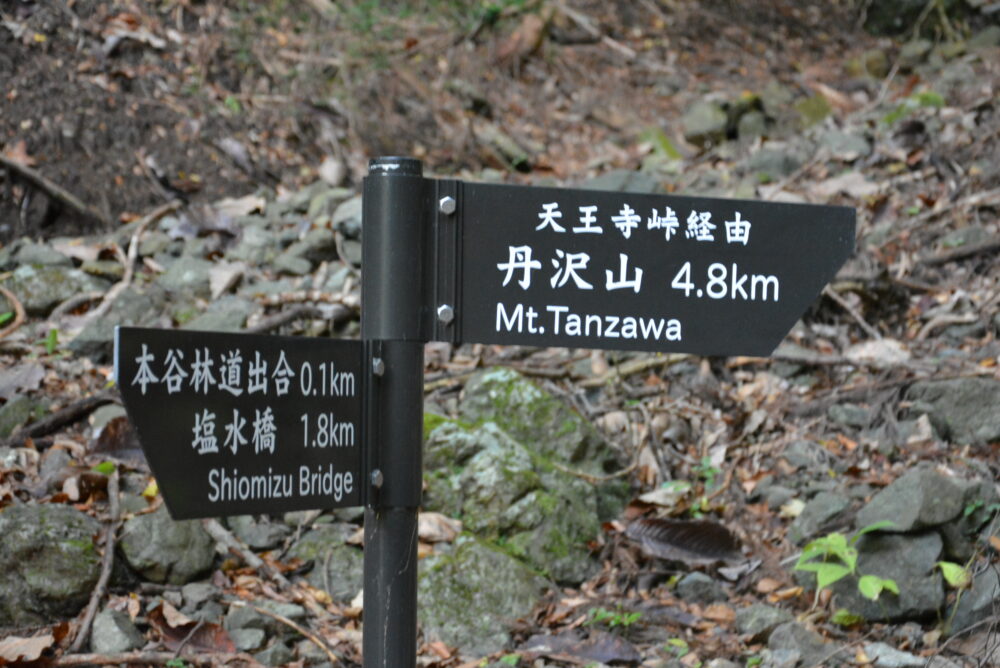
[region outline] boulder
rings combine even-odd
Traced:
[[[100,532],[100,524],[89,516],[69,506],[56,504],[8,506],[0,515],[0,599],[0,627],[41,625],[76,614],[87,602],[99,576],[100,559],[92,538]]]
[[[105,316],[89,323],[65,346],[75,353],[88,356],[99,362],[110,361],[113,349],[114,328],[118,325],[127,326],[150,326],[158,321],[168,302],[168,296],[163,288],[155,284],[138,285],[133,284],[119,294]]]
[[[933,425],[942,438],[958,444],[981,444],[1000,440],[1000,411],[995,410],[1000,403],[1000,381],[990,378],[975,377],[919,382],[911,386],[904,397],[913,404],[909,411],[914,414],[927,413]]]
[[[21,265],[1,284],[19,298],[28,316],[46,316],[59,304],[82,293],[93,292],[104,293],[112,283],[94,277],[78,269],[55,265]]]
[[[881,521],[891,521],[895,525],[882,530],[889,532],[907,532],[940,525],[955,519],[963,511],[965,491],[958,481],[929,469],[917,469],[902,476],[873,497],[870,502],[859,511],[855,524],[859,529]]]
[[[509,629],[514,621],[529,614],[543,592],[546,583],[519,560],[476,539],[465,539],[450,552],[436,554],[421,560],[418,591],[419,615],[426,638],[443,641],[448,646],[458,647],[463,655],[484,656],[506,648],[510,640]]]
[[[271,521],[267,516],[256,517],[247,515],[229,517],[227,523],[235,536],[254,550],[269,550],[278,547],[291,532],[290,528],[282,522]]]
[[[207,572],[211,567],[214,559],[215,545],[214,541],[197,520],[176,521],[170,518],[165,506],[161,506],[157,511],[143,515],[138,515],[126,521],[122,529],[120,544],[123,553],[130,566],[149,581],[173,584],[184,584]]]
[[[836,597],[835,605],[872,621],[901,621],[926,619],[937,615],[945,600],[942,578],[936,563],[941,558],[942,540],[938,533],[930,531],[911,535],[872,533],[862,536],[857,543],[858,554],[857,571],[859,575],[873,575],[894,580],[900,591],[899,596],[885,590],[876,602],[862,596],[858,590],[856,577],[846,577],[830,586]]]

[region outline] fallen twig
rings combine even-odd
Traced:
[[[317,306],[306,304],[300,304],[263,319],[255,325],[246,328],[245,331],[249,333],[265,333],[276,329],[292,321],[303,318],[327,319],[335,326],[351,319],[355,314],[353,310],[346,306],[339,304],[334,304],[332,308],[325,310]]]
[[[106,390],[77,401],[47,417],[22,428],[7,439],[2,445],[9,447],[17,447],[29,438],[36,438],[53,433],[62,428],[85,418],[98,408],[109,403],[114,403],[119,401],[117,390]]]
[[[216,520],[212,518],[201,520],[204,527],[211,537],[225,549],[242,559],[247,565],[261,573],[287,591],[292,588],[292,583],[280,573],[253,553],[251,549],[240,541]]]
[[[860,313],[849,304],[838,292],[828,285],[823,288],[823,294],[830,298],[850,314],[863,330],[871,337],[877,340],[882,339],[881,333],[867,322]]]
[[[86,204],[78,198],[53,182],[49,180],[33,169],[21,163],[0,154],[0,164],[14,172],[50,197],[56,200],[80,214],[101,223],[107,228],[111,228],[111,221],[102,213]]]
[[[340,659],[327,645],[321,638],[307,629],[286,617],[263,608],[241,601],[235,601],[230,601],[230,605],[237,607],[247,607],[263,615],[270,617],[294,630],[310,640],[326,654],[333,665],[341,663]]]
[[[917,263],[928,266],[936,266],[950,262],[964,259],[978,255],[992,253],[1000,251],[1000,237],[995,237],[979,243],[966,245],[917,260]]]
[[[173,652],[156,652],[134,651],[125,653],[111,654],[67,654],[51,661],[50,665],[57,666],[116,665],[120,664],[161,665],[166,665],[178,659]],[[239,661],[244,665],[257,667],[262,665],[251,656],[245,653],[235,654],[200,652],[196,654],[190,654],[183,657],[185,664],[208,667],[228,663],[232,661]]]
[[[14,294],[0,285],[0,292],[14,310],[14,319],[11,324],[0,330],[0,340],[14,332],[24,323],[26,317],[24,307]]]
[[[116,534],[119,522],[119,475],[117,469],[109,476],[107,491],[109,502],[109,521],[105,534],[104,551],[99,579],[92,593],[85,615],[71,646],[68,652],[73,653],[78,651],[88,639],[97,609],[107,589],[114,561]]]
[[[578,383],[581,388],[593,388],[600,387],[612,380],[634,374],[665,366],[669,366],[690,358],[690,354],[667,354],[650,357],[645,357],[628,361],[613,367],[606,372],[596,377],[584,379]]]

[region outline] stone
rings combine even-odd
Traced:
[[[93,623],[90,641],[91,651],[98,654],[114,654],[126,652],[141,648],[145,642],[144,636],[137,628],[127,613],[118,610],[106,609],[95,615]]]
[[[212,262],[199,258],[185,255],[181,257],[157,278],[156,282],[170,292],[182,292],[191,293],[207,299],[210,295],[210,271],[214,266]]]
[[[256,311],[258,307],[254,302],[234,295],[227,295],[212,302],[204,312],[196,316],[184,324],[183,329],[188,329],[200,331],[235,332],[243,330],[250,315]]]
[[[13,254],[14,265],[59,266],[71,267],[73,263],[69,257],[57,251],[48,245],[29,241],[24,241]]]
[[[811,666],[820,665],[827,666],[844,664],[849,657],[849,654],[835,654],[839,644],[825,641],[818,633],[814,632],[795,622],[787,622],[774,629],[768,640],[768,648],[773,652],[785,650],[797,652],[800,656],[801,663],[805,666]]]
[[[913,414],[927,413],[934,427],[941,437],[957,444],[984,444],[1000,439],[1000,411],[995,410],[1000,403],[1000,381],[990,378],[975,377],[921,382],[913,384],[906,393],[905,398],[913,404],[909,411]]]
[[[38,408],[36,402],[23,393],[7,401],[0,409],[0,439],[5,439],[35,416]]]
[[[761,642],[766,641],[772,632],[781,625],[791,621],[795,618],[789,611],[764,604],[758,603],[736,611],[735,620],[735,625],[740,634],[747,635],[754,642]]]
[[[955,519],[964,510],[964,490],[958,482],[935,471],[927,469],[917,469],[902,476],[874,496],[869,503],[858,512],[855,526],[860,529],[882,521],[890,521],[895,525],[881,530],[888,532],[906,532],[936,526]]]
[[[967,46],[970,51],[988,49],[1000,46],[1000,26],[992,25],[983,29],[978,32],[968,40]]]
[[[253,654],[253,658],[264,665],[271,666],[284,666],[290,663],[294,658],[292,651],[284,642],[276,639],[268,648],[257,653]]]
[[[332,223],[334,230],[343,234],[346,238],[357,240],[361,238],[362,224],[362,197],[359,195],[343,201],[336,209],[333,216]]]
[[[823,491],[819,493],[806,504],[802,511],[791,524],[788,530],[788,538],[797,544],[801,544],[810,538],[829,531],[838,519],[843,519],[843,515],[851,506],[850,500],[841,494]]]
[[[645,172],[626,169],[614,169],[587,180],[579,185],[584,189],[647,194],[663,193],[661,181],[653,175]]]
[[[718,143],[725,140],[728,122],[728,114],[720,104],[708,101],[700,101],[691,106],[682,116],[681,122],[685,139],[698,146]]]
[[[220,590],[216,586],[209,582],[189,582],[182,587],[181,592],[183,600],[183,608],[187,611],[193,611],[203,604],[215,598],[220,594]]]
[[[293,631],[287,626],[273,617],[246,606],[231,606],[223,622],[223,628],[227,631],[238,629],[258,629],[272,635],[286,634]],[[269,599],[256,599],[252,601],[252,605],[261,609],[297,622],[305,619],[307,613],[303,607],[295,604],[277,602]]]
[[[801,653],[795,650],[784,649],[776,650],[764,649],[760,656],[761,660],[760,664],[761,668],[797,668],[802,657]]]
[[[708,604],[729,599],[727,593],[719,583],[705,573],[693,572],[686,575],[677,583],[676,592],[677,596],[683,600],[701,604]]]
[[[160,322],[162,311],[167,307],[168,297],[166,291],[156,284],[137,285],[133,284],[118,295],[105,317],[100,318],[88,324],[65,346],[75,353],[88,356],[98,363],[110,361],[113,350],[114,329],[116,325],[129,326],[151,326]]]
[[[418,590],[418,611],[425,637],[441,641],[452,647],[458,647],[463,655],[484,656],[501,650],[508,646],[510,639],[508,628],[512,621],[529,614],[545,589],[546,582],[513,557],[476,539],[465,539],[449,553],[437,553],[421,560]]]
[[[948,631],[952,634],[956,634],[985,619],[994,613],[1000,602],[1000,575],[996,568],[987,568],[974,576],[969,590],[962,593],[957,605],[952,610],[947,618],[951,620]]]
[[[926,663],[925,659],[909,653],[898,650],[883,642],[876,642],[863,645],[864,654],[871,660],[873,665],[879,668],[923,668]]]
[[[799,115],[799,119],[802,127],[807,128],[819,123],[829,116],[833,111],[828,100],[823,95],[817,94],[798,101],[794,106]]]
[[[274,259],[270,264],[273,269],[281,274],[296,276],[303,276],[309,274],[312,270],[312,263],[300,256],[287,252],[283,252]]]
[[[119,417],[126,417],[127,413],[123,407],[117,404],[109,404],[99,408],[92,413],[88,419],[95,436],[112,420]]]
[[[59,304],[82,293],[93,292],[105,293],[112,283],[92,276],[78,269],[64,266],[38,265],[21,265],[1,284],[19,298],[28,316],[46,316]]]
[[[266,640],[266,632],[260,629],[250,628],[238,628],[228,631],[230,638],[233,642],[237,651],[244,652],[251,652],[260,649]]]
[[[96,277],[116,282],[122,279],[124,275],[124,267],[120,262],[112,260],[89,260],[82,263],[80,267],[81,271]]]
[[[272,521],[267,516],[255,517],[247,515],[229,517],[227,523],[235,536],[254,550],[269,550],[277,547],[291,534],[291,530],[285,523]]]
[[[871,419],[868,409],[858,405],[857,404],[835,404],[829,407],[827,414],[830,420],[836,423],[847,427],[860,428],[867,427]]]
[[[129,565],[147,579],[153,582],[183,585],[211,569],[215,553],[215,542],[197,520],[176,521],[170,518],[165,505],[148,514],[133,517],[125,522],[120,540],[121,549]]]
[[[831,467],[833,456],[826,448],[815,442],[803,440],[797,440],[787,445],[781,455],[795,470],[803,469],[809,472],[824,472]]]
[[[248,219],[246,223],[241,226],[241,233],[236,244],[226,252],[225,258],[230,261],[242,261],[252,265],[262,266],[272,261],[280,251],[279,240],[264,220],[256,219]]]
[[[825,147],[833,158],[846,162],[853,162],[859,158],[868,156],[872,150],[870,142],[864,137],[857,134],[831,129],[821,133],[818,139],[820,146]]]
[[[960,517],[939,527],[944,543],[944,552],[952,561],[965,562],[972,558],[976,549],[975,544],[978,532],[993,516],[997,504],[1000,500],[995,484],[988,480],[964,480],[959,482],[964,487],[963,502],[963,510]]]
[[[747,170],[762,179],[777,180],[791,174],[802,166],[802,158],[794,151],[769,142],[768,146],[760,148],[751,155],[747,163]]]
[[[752,110],[742,115],[737,124],[737,134],[740,140],[749,141],[762,137],[767,133],[767,123],[765,115],[761,111]]]
[[[42,625],[77,614],[88,601],[100,572],[100,558],[93,543],[93,536],[100,534],[100,525],[96,520],[70,506],[57,504],[7,506],[0,515],[0,595],[0,627]]]
[[[870,533],[861,537],[856,545],[858,551],[857,574],[893,579],[900,591],[899,596],[885,590],[876,602],[862,596],[858,590],[856,577],[846,577],[831,586],[836,598],[835,607],[844,608],[871,621],[903,621],[927,619],[937,615],[945,600],[941,574],[935,566],[942,553],[942,540],[938,533],[930,531],[922,533],[905,535],[897,534]]]
[[[317,526],[303,535],[289,550],[289,557],[314,561],[314,567],[306,576],[310,585],[326,591],[336,602],[351,602],[361,590],[363,585],[363,552],[356,547],[346,544],[346,540],[349,536],[348,530],[342,525]]]

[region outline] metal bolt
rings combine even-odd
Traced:
[[[450,324],[454,319],[454,309],[450,305],[444,304],[438,307],[437,312],[437,316],[439,321],[445,324]]]
[[[383,474],[380,469],[376,469],[371,472],[371,483],[373,487],[377,488],[381,488],[384,482],[384,478]]]
[[[372,361],[372,370],[375,375],[380,377],[384,375],[385,371],[385,364],[382,358],[375,357]]]
[[[444,214],[451,215],[455,213],[457,204],[455,199],[450,196],[445,196],[439,200],[439,211]]]

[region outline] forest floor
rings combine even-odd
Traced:
[[[108,234],[171,201],[201,216],[223,198],[287,198],[317,180],[357,191],[372,156],[414,155],[432,176],[571,186],[608,174],[645,174],[659,191],[844,205],[858,210],[858,251],[771,359],[713,358],[666,361],[663,357],[429,344],[426,369],[428,401],[448,407],[470,368],[509,364],[573,400],[625,457],[635,500],[598,542],[602,573],[579,587],[556,590],[514,628],[511,651],[487,658],[509,664],[542,657],[573,664],[677,660],[686,667],[721,658],[755,666],[767,641],[736,630],[736,611],[757,602],[783,606],[840,648],[843,662],[880,665],[864,649],[879,640],[926,661],[941,656],[961,665],[990,665],[996,658],[997,620],[960,639],[941,636],[942,619],[837,625],[831,599],[788,573],[801,548],[787,533],[805,505],[792,497],[770,504],[764,485],[800,489],[817,482],[781,453],[802,439],[822,444],[842,477],[875,493],[922,464],[958,478],[996,480],[1000,477],[999,436],[960,438],[912,412],[911,388],[926,380],[999,382],[1000,251],[1000,48],[973,41],[999,14],[978,12],[950,21],[935,12],[918,12],[898,37],[875,37],[862,28],[873,3],[720,0],[556,1],[487,4],[434,0],[425,14],[408,12],[390,3],[317,0],[117,2],[17,0],[0,8],[0,181],[0,242]],[[656,554],[625,538],[627,522],[649,516],[709,518],[730,527],[752,557],[753,571],[737,574],[729,599],[701,604],[675,598]],[[17,392],[47,397],[54,414],[102,393],[111,371],[38,338],[46,318],[21,314],[0,307],[0,396],[6,405]],[[0,470],[0,505],[68,500],[31,490],[31,470]],[[70,421],[26,441],[15,433],[8,444],[43,449],[57,442],[87,445],[93,436],[85,422]],[[420,665],[458,666],[474,658],[429,638],[420,651]],[[358,638],[316,620],[347,664],[359,658]],[[976,550],[965,566],[980,573],[1000,559],[1000,538]],[[727,115],[719,126],[698,135],[696,109],[707,104]],[[76,491],[78,507],[104,515],[107,505],[98,488],[89,502]],[[57,632],[40,661],[70,660]],[[31,361],[45,372],[31,381],[7,373]],[[537,635],[573,638],[556,650],[538,650]],[[928,40],[925,49],[905,50],[917,32]],[[288,321],[282,333],[302,333],[309,323]],[[843,516],[818,533],[851,525]],[[145,660],[162,665],[168,659],[150,650]],[[676,480],[688,484],[680,494],[666,494]],[[125,258],[107,246],[101,259]],[[591,647],[576,641],[593,629]],[[167,630],[151,624],[151,641]]]

